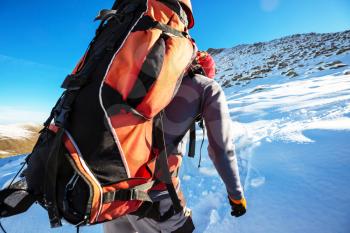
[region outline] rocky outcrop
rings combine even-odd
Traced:
[[[249,45],[241,45],[228,49],[209,49],[208,52],[212,54],[217,63],[217,80],[225,87],[230,87],[236,85],[243,85],[254,79],[278,76],[283,76],[289,78],[301,77],[319,72],[330,70],[341,72],[349,66],[349,59],[342,59],[350,56],[350,30],[345,32],[320,34],[314,33],[302,34],[298,34],[266,42],[261,42]]]

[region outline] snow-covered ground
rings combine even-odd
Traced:
[[[213,233],[218,232],[278,232],[291,233],[302,232],[343,233],[350,232],[350,146],[349,142],[350,134],[350,75],[329,75],[320,77],[285,80],[277,78],[270,80],[271,84],[265,83],[263,89],[259,83],[259,91],[254,91],[258,87],[253,84],[239,91],[232,89],[226,90],[236,133],[236,150],[239,157],[242,179],[245,188],[248,201],[248,211],[247,215],[236,220],[230,216],[224,186],[218,177],[209,159],[205,157],[200,170],[196,170],[197,161],[187,161],[182,172],[184,178],[182,184],[188,199],[189,205],[193,207],[195,221],[197,225],[197,232]]]
[[[350,233],[350,225],[350,76],[346,70],[350,62],[350,53],[346,52],[336,55],[348,45],[341,38],[347,38],[349,33],[314,37],[312,41],[326,40],[325,46],[337,47],[332,56],[327,52],[317,56],[311,55],[307,60],[293,61],[281,70],[275,69],[266,73],[266,77],[232,81],[237,74],[232,73],[235,68],[231,58],[224,60],[233,51],[238,58],[241,47],[219,51],[214,57],[219,63],[219,71],[218,78],[222,84],[228,83],[225,88],[235,131],[235,141],[242,179],[248,202],[248,211],[246,215],[238,219],[231,217],[225,189],[206,152],[207,141],[204,141],[202,167],[197,169],[198,156],[194,159],[186,158],[180,173],[182,185],[188,204],[193,210],[194,221],[197,227],[195,233],[264,233],[268,232],[295,233]],[[25,214],[1,220],[9,233],[74,232],[74,227],[68,226],[58,229],[50,229],[46,214],[40,207],[35,206]],[[17,157],[0,160],[0,182],[1,186],[13,176],[24,157]],[[309,36],[298,36],[273,41],[264,45],[268,52],[268,57],[274,57],[271,48],[275,45],[277,55],[281,50],[276,44],[284,48],[283,42],[289,41],[290,47],[294,47],[290,38],[297,38],[295,44]],[[92,233],[102,232],[101,226],[81,228],[81,232]],[[329,64],[338,59],[345,66],[327,69],[325,64]],[[299,75],[292,78],[281,73],[293,68]],[[266,55],[262,52],[256,62],[261,62]],[[251,71],[249,67],[243,68],[243,62],[240,72]],[[322,63],[326,69],[317,69]],[[197,153],[200,149],[200,142],[197,142]],[[255,60],[247,60],[253,64]],[[290,51],[286,56],[294,53]]]
[[[31,126],[33,127],[37,127],[37,125],[27,124],[10,124],[8,125],[0,125],[0,138],[3,140],[5,140],[5,138],[16,139],[26,139],[32,136],[33,132],[32,132],[27,128]]]
[[[38,124],[28,123],[19,123],[15,124],[0,124],[0,158],[10,156],[27,153],[31,151],[33,146],[36,141],[39,132],[42,126]]]

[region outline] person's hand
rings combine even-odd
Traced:
[[[231,214],[232,216],[239,217],[245,214],[246,212],[246,199],[244,197],[240,200],[235,200],[229,197],[229,201],[232,209]]]

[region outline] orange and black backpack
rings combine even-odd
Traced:
[[[75,225],[88,225],[102,223],[136,211],[143,204],[152,202],[148,193],[156,181],[165,183],[173,201],[175,212],[182,211],[168,168],[167,157],[162,128],[162,111],[170,103],[178,88],[184,74],[196,54],[196,49],[188,31],[194,24],[190,0],[118,0],[110,10],[102,10],[97,18],[101,23],[85,54],[71,74],[67,76],[62,85],[65,90],[52,111],[32,152],[27,159],[27,167],[24,173],[29,191],[42,206],[47,209],[52,227],[60,226],[62,218]],[[155,172],[161,175],[155,179]]]

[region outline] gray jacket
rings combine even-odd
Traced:
[[[244,196],[240,180],[236,156],[234,150],[231,120],[228,107],[224,93],[219,84],[213,80],[201,75],[197,75],[194,77],[184,77],[178,92],[171,103],[167,106],[163,120],[165,136],[165,141],[167,145],[172,145],[167,153],[176,154],[184,154],[186,149],[186,140],[179,143],[179,138],[183,138],[195,118],[199,115],[204,119],[209,144],[208,149],[208,153],[215,167],[225,184],[228,194],[235,199],[240,199]]]

